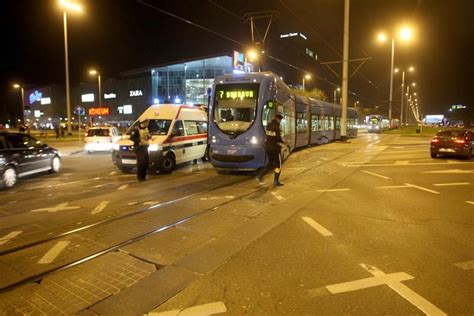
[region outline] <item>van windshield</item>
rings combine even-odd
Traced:
[[[105,136],[109,136],[109,130],[107,129],[89,129],[87,133],[87,137],[100,136],[104,137]]]
[[[235,136],[248,130],[253,123],[256,117],[257,102],[259,83],[241,83],[239,84],[228,84],[216,85],[214,109],[214,121],[222,132]]]
[[[152,120],[149,120],[148,128],[151,135],[167,135],[172,121],[170,120],[150,119]],[[134,128],[139,125],[139,120],[138,120],[134,122],[134,123],[127,131],[126,135],[130,135]]]

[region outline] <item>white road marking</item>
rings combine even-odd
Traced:
[[[330,159],[324,157],[320,157],[320,159],[327,161]]]
[[[102,212],[107,206],[110,202],[111,201],[104,201],[100,202],[92,211],[91,214],[96,214]]]
[[[301,217],[305,222],[322,235],[326,237],[331,236],[333,236],[333,233],[328,230],[324,227],[309,217]]]
[[[474,201],[464,201],[469,204],[474,205]]]
[[[107,183],[106,183],[93,186],[94,188],[98,188],[110,185],[113,183],[111,182]]]
[[[4,245],[5,244],[10,241],[10,240],[14,238],[22,233],[22,231],[13,231],[8,234],[2,237],[0,237],[0,246]]]
[[[395,161],[395,163],[393,164],[398,165],[408,165],[409,163],[409,161],[404,160],[402,161]]]
[[[448,169],[450,170],[445,170],[429,171],[422,172],[420,173],[425,173],[432,174],[430,173],[437,174],[465,174],[474,173],[474,170],[468,170],[454,169]]]
[[[233,199],[236,197],[234,196],[225,196],[225,198],[229,199]]]
[[[427,315],[436,316],[447,315],[447,314],[434,305],[414,291],[409,288],[403,284],[399,282],[394,282],[392,283],[388,283],[387,285],[396,292]],[[375,267],[362,264],[361,265],[363,268],[376,277],[385,275],[385,273],[379,270]]]
[[[420,190],[435,194],[440,194],[440,192],[432,190],[419,186],[407,183],[403,183],[406,185],[410,187],[416,188]]]
[[[348,188],[343,188],[339,189],[329,189],[317,190],[317,192],[337,192],[350,191],[350,189]]]
[[[376,188],[383,189],[389,189],[404,188],[409,188],[409,186],[403,185],[397,185],[393,186],[386,186],[378,187]]]
[[[385,179],[389,179],[391,178],[382,175],[371,172],[365,170],[361,171],[364,172],[364,173],[379,177]]]
[[[96,177],[92,180],[100,180],[102,178],[98,177]]]
[[[410,303],[415,306],[427,315],[436,316],[447,315],[447,314],[418,294],[400,282],[403,281],[413,279],[414,277],[404,272],[386,274],[375,267],[364,264],[359,265],[374,276],[372,277],[359,280],[326,286],[328,291],[333,294],[348,292],[381,285],[387,285]]]
[[[158,201],[146,201],[148,202],[143,202],[143,205],[155,205],[161,203]]]
[[[274,192],[272,191],[271,193],[274,197],[280,201],[285,200],[285,198],[276,192]]]
[[[399,164],[399,165],[392,163],[368,164],[356,164],[348,165],[348,167],[382,167],[380,166],[389,167],[397,166],[395,167],[406,166],[422,166],[443,165],[447,165],[447,163],[443,162],[439,162],[437,163],[410,163],[407,165],[403,165]],[[462,165],[470,164],[474,164],[474,162],[465,162],[457,161],[459,162],[454,162],[451,164],[464,164]]]
[[[224,303],[219,301],[220,302],[216,302],[195,306],[180,310],[180,309],[173,310],[162,312],[152,312],[148,313],[148,316],[199,316],[212,315],[222,313],[226,313],[227,309]]]
[[[121,186],[117,189],[120,190],[125,190],[128,186],[128,184],[125,184]]]
[[[60,241],[54,245],[38,262],[38,264],[46,264],[50,263],[67,247],[70,242],[71,241]]]
[[[127,203],[128,206],[135,205],[139,203],[137,202],[131,202]]]
[[[405,147],[401,146],[393,146],[392,148],[397,149],[401,149]]]
[[[435,186],[440,186],[438,187],[445,186],[451,186],[466,185],[470,185],[470,183],[468,182],[461,182],[457,183],[444,183],[432,184]]]
[[[67,210],[78,209],[81,207],[79,206],[68,206],[69,203],[67,202],[63,203],[61,203],[54,207],[44,208],[37,209],[30,211],[33,212],[55,212],[63,210]]]
[[[467,270],[474,269],[474,260],[469,261],[456,263],[454,265],[464,270]]]
[[[213,196],[208,198],[204,197],[199,199],[202,201],[211,200],[228,199],[233,199],[236,197],[234,196],[227,196],[221,197],[217,196]]]
[[[116,173],[116,171],[113,171],[108,174],[110,175],[115,175]]]

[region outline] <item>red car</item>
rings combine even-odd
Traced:
[[[467,130],[447,130],[438,132],[436,136],[432,138],[430,147],[431,157],[435,158],[439,155],[443,155],[462,156],[469,160],[473,157],[474,139],[474,132]]]

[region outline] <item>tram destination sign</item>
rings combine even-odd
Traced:
[[[235,98],[242,99],[254,99],[255,97],[255,92],[252,90],[221,90],[217,91],[217,93],[220,99],[222,100],[227,99],[237,99]]]

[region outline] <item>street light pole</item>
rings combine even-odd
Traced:
[[[347,118],[348,96],[348,73],[349,51],[349,16],[350,0],[345,0],[344,13],[344,24],[343,47],[343,64],[342,87],[342,108],[340,138],[344,141],[347,137]]]
[[[404,86],[405,76],[405,72],[403,69],[402,73],[402,77],[401,92],[401,100],[400,117],[400,127],[402,127],[403,123],[403,116],[404,98]]]
[[[102,75],[98,74],[98,86],[99,102],[99,107],[102,107],[102,94],[101,90],[102,92],[101,85],[101,76]]]
[[[67,15],[66,11],[63,11],[64,36],[65,59],[65,65],[66,87],[66,95],[67,117],[68,120],[67,125],[67,131],[70,136],[71,133],[71,113],[70,92],[69,74],[68,55],[68,47],[67,26]]]
[[[21,100],[22,112],[21,116],[22,118],[22,122],[25,123],[25,111],[24,94],[24,87],[18,84],[14,84],[13,87],[16,89],[20,89],[21,95]]]
[[[389,125],[391,128],[392,124],[392,107],[393,87],[394,67],[394,61],[395,43],[395,39],[396,38],[392,37],[391,50],[391,65],[390,84],[389,104],[389,110],[388,114],[389,118]]]

